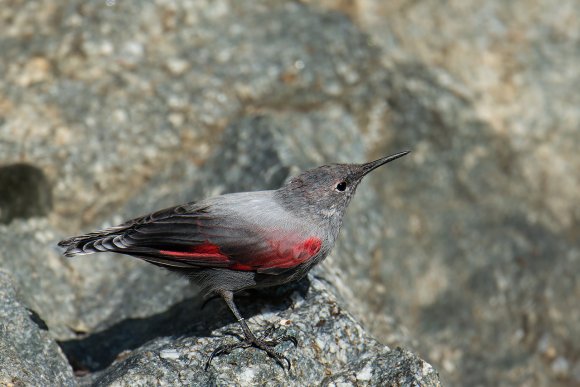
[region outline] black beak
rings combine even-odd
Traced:
[[[411,151],[403,151],[377,160],[366,163],[361,165],[362,169],[361,178],[370,172],[379,167],[394,160],[407,155]]]

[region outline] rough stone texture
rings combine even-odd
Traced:
[[[54,227],[44,218],[32,218],[28,220],[15,220],[7,225],[0,225],[0,268],[10,273],[18,285],[20,299],[30,308],[40,315],[50,329],[51,333],[58,336],[71,334],[70,330],[79,325],[76,318],[77,314],[75,303],[76,296],[75,281],[78,279],[66,260],[59,256],[54,244],[56,237]]]
[[[185,323],[188,316],[181,311],[176,315],[177,310],[166,312],[162,319],[156,317],[142,321],[138,321],[120,328],[129,332],[146,325],[148,330],[167,330],[165,324],[171,321],[176,328],[169,337],[156,338],[116,362],[104,372],[81,382],[96,385],[182,385],[206,386],[211,385],[261,385],[274,386],[333,385],[343,379],[354,379],[353,385],[410,385],[439,386],[437,374],[431,366],[412,355],[401,350],[391,351],[366,335],[363,328],[346,312],[342,309],[329,289],[328,284],[314,278],[311,283],[307,281],[269,293],[271,303],[264,295],[253,295],[239,302],[246,312],[256,316],[248,321],[255,331],[275,323],[278,327],[276,333],[291,334],[298,338],[300,345],[296,350],[290,342],[278,347],[292,360],[292,371],[285,371],[273,364],[264,353],[252,350],[232,352],[229,356],[215,358],[207,373],[203,370],[208,354],[222,340],[237,340],[227,335],[229,331],[239,334],[239,328],[229,315],[229,311],[220,304],[216,311],[199,317],[194,325]],[[209,333],[225,338],[208,337]],[[190,325],[185,332],[182,327]],[[281,306],[280,299],[285,300]]]
[[[77,372],[92,372],[83,382],[159,377],[167,381],[201,358],[184,356],[186,345],[201,346],[211,332],[223,332],[224,319],[216,318],[203,333],[186,323],[201,318],[188,283],[131,258],[102,255],[65,261],[52,247],[60,237],[104,226],[166,206],[228,191],[274,188],[298,170],[332,161],[363,161],[408,148],[413,154],[369,176],[352,203],[337,247],[318,273],[332,284],[327,289],[383,343],[412,349],[440,370],[443,382],[453,385],[577,385],[580,381],[580,287],[575,275],[580,269],[578,186],[579,102],[579,12],[575,1],[530,0],[514,2],[470,0],[441,3],[425,1],[324,1],[305,5],[271,0],[250,3],[220,0],[189,2],[15,2],[1,8],[0,73],[0,139],[1,167],[24,162],[42,169],[53,189],[52,211],[47,218],[17,219],[0,226],[0,265],[15,277],[23,302],[39,314],[66,351]],[[363,383],[371,368],[372,381],[381,384],[383,376],[403,385],[406,376],[430,368],[407,352],[378,350],[375,357],[353,361],[345,370],[337,366],[324,383]],[[236,358],[236,368],[248,363],[265,372],[261,354],[249,352]],[[152,369],[142,362],[150,356],[160,365],[162,349],[176,349],[181,356],[166,350],[162,366]],[[303,313],[289,306],[278,309],[277,317]],[[220,303],[208,305],[210,315],[225,313]],[[301,360],[302,350],[287,348],[287,354]],[[293,324],[287,328],[304,336],[306,331]],[[128,328],[143,334],[128,335]],[[225,367],[226,357],[215,364]]]
[[[7,26],[0,44],[5,60],[0,61],[0,70],[7,80],[0,85],[2,123],[0,134],[0,151],[4,160],[28,161],[41,167],[54,184],[55,212],[62,215],[60,226],[72,232],[93,223],[96,218],[105,219],[111,208],[119,205],[165,165],[181,156],[197,164],[205,160],[223,128],[235,117],[248,112],[271,108],[278,110],[311,109],[345,95],[376,65],[376,55],[366,47],[366,39],[344,16],[313,13],[298,4],[270,1],[258,2],[251,7],[226,1],[115,3],[107,7],[104,1],[57,4],[41,2],[16,1],[0,13],[0,23]]]
[[[373,308],[380,315],[386,310],[411,331],[418,351],[440,369],[443,381],[457,385],[578,385],[580,381],[580,356],[578,299],[580,288],[574,274],[580,270],[579,218],[580,160],[577,150],[580,143],[580,94],[580,8],[576,0],[554,3],[546,0],[506,1],[455,0],[444,2],[363,0],[351,2],[327,0],[323,5],[346,13],[384,49],[384,59],[388,66],[410,74],[418,64],[434,76],[434,81],[417,82],[417,77],[392,91],[389,106],[397,128],[404,129],[403,143],[412,137],[416,166],[403,165],[392,173],[413,177],[404,196],[409,199],[387,212],[396,237],[389,240],[383,254],[394,257],[406,251],[406,260],[384,260],[376,269],[384,274],[369,287],[384,286],[384,295]],[[437,83],[467,103],[456,116],[449,98],[427,92]],[[373,326],[373,332],[390,345],[397,344],[381,326]],[[461,117],[466,111],[483,125],[473,125]],[[434,113],[430,119],[424,115],[426,110]],[[391,204],[392,197],[382,195]]]
[[[385,386],[389,385],[404,386],[410,385],[417,386],[432,385],[435,381],[431,366],[427,363],[418,359],[410,353],[398,348],[397,349],[377,356],[367,358],[356,362],[349,367],[349,369],[335,374],[325,379],[321,385],[326,386],[359,386],[370,385]],[[383,369],[388,371],[378,375],[375,369]]]
[[[220,334],[230,328],[231,317],[220,303],[211,303],[204,311],[187,282],[135,259],[104,254],[71,260],[59,256],[53,245],[63,236],[102,227],[165,206],[223,192],[273,188],[301,169],[332,161],[365,161],[369,144],[377,140],[377,121],[371,135],[361,136],[359,125],[368,121],[367,106],[385,99],[384,86],[388,76],[378,52],[346,17],[337,13],[319,12],[301,4],[266,1],[247,5],[233,1],[133,3],[76,2],[65,4],[18,2],[0,10],[0,22],[8,27],[0,43],[3,54],[0,70],[8,76],[0,84],[0,149],[4,166],[24,162],[39,168],[48,178],[53,194],[52,212],[45,218],[17,219],[0,226],[0,263],[18,282],[24,302],[39,314],[64,350],[81,383],[106,383],[114,380],[131,385],[160,380],[190,385],[197,378],[218,378],[224,384],[251,385],[249,369],[255,369],[254,382],[271,375],[272,384],[337,383],[355,372],[360,384],[438,384],[435,369],[407,351],[391,350],[371,338],[343,307],[363,316],[366,310],[347,285],[348,278],[332,265],[320,270],[309,292],[290,292],[291,305],[281,295],[268,302],[241,302],[243,312],[274,322],[281,317],[290,322],[285,328],[303,341],[299,349],[285,348],[297,372],[288,376],[258,351],[239,352],[215,361],[220,372],[200,373],[198,366],[210,350],[204,344],[217,345],[212,333]],[[353,225],[362,225],[381,204],[369,184],[360,188],[354,212],[364,217]],[[360,245],[358,261],[362,259],[368,241],[363,230],[347,233],[350,249]],[[401,343],[410,341],[394,320],[382,316]],[[374,214],[374,234],[384,223]],[[258,315],[263,307],[277,311]],[[173,359],[186,350],[190,357]],[[329,312],[338,314],[323,320]]]
[[[8,29],[0,44],[9,61],[0,61],[0,70],[8,76],[0,85],[2,116],[0,128],[0,151],[5,163],[27,162],[40,168],[53,184],[54,208],[48,221],[62,231],[35,229],[35,223],[11,225],[18,237],[5,236],[28,259],[22,263],[5,257],[6,263],[30,289],[26,296],[53,318],[47,318],[47,324],[55,329],[82,332],[132,316],[140,316],[159,311],[160,301],[177,302],[187,287],[184,280],[176,285],[180,291],[169,290],[167,277],[159,281],[156,269],[127,258],[111,262],[105,256],[69,261],[54,255],[53,243],[61,236],[108,225],[161,206],[198,198],[221,189],[202,180],[192,181],[197,165],[213,153],[208,145],[217,146],[222,128],[237,118],[257,111],[273,109],[295,121],[303,121],[302,142],[307,142],[307,132],[322,125],[355,126],[351,116],[335,100],[348,90],[350,95],[367,86],[356,78],[378,67],[378,56],[365,46],[365,39],[344,16],[319,14],[297,4],[269,3],[251,7],[251,12],[232,3],[211,1],[179,4],[161,2],[136,5],[124,2],[109,7],[99,2],[64,4],[17,2],[0,14]],[[48,292],[32,291],[39,283],[24,268],[47,268],[48,281],[74,287],[75,311],[70,311],[70,302],[51,301]],[[144,195],[166,198],[158,203],[133,205],[130,211],[118,210],[151,179],[159,185]],[[325,155],[314,151],[308,165],[339,159],[331,150],[343,141],[352,141],[353,130],[348,138],[338,134]],[[179,194],[176,184],[203,187],[195,196]],[[27,239],[46,236],[41,244],[20,245],[17,238]],[[245,178],[244,189],[261,189],[257,181]],[[230,190],[241,190],[240,174],[233,177]],[[291,111],[315,110],[309,119]],[[42,250],[44,261],[27,255]],[[100,297],[111,300],[107,306],[100,305]],[[261,168],[260,164],[250,171],[253,177]],[[62,279],[62,264],[70,273]],[[132,286],[118,287],[119,281],[129,282]],[[63,291],[58,297],[70,297],[71,291]],[[282,180],[278,177],[268,187],[273,187]],[[132,302],[145,299],[147,306]],[[168,176],[154,177],[163,170]],[[230,169],[226,164],[219,172]]]
[[[9,273],[0,269],[0,386],[46,386],[50,385],[69,386],[75,385],[72,370],[62,352],[49,333],[47,327],[39,316],[33,311],[28,309],[18,300],[17,293]]]
[[[517,165],[521,170],[521,196],[527,196],[535,217],[552,230],[559,232],[578,225],[580,210],[576,204],[580,187],[580,175],[574,172],[580,168],[580,160],[577,155],[580,120],[580,96],[576,91],[580,84],[580,67],[577,62],[580,52],[580,6],[576,0],[564,0],[556,4],[548,0],[505,1],[451,0],[442,6],[429,1],[397,1],[358,0],[357,20],[374,37],[374,41],[384,47],[389,56],[412,58],[429,66],[445,69],[451,82],[464,84],[458,90],[472,101],[474,110],[490,127],[494,135],[507,141],[518,156]]]

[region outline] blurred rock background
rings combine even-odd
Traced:
[[[338,246],[317,273],[331,282],[350,311],[380,343],[408,348],[437,368],[444,385],[576,385],[580,383],[580,285],[576,274],[580,271],[580,159],[576,151],[580,143],[580,7],[576,0],[469,1],[345,0],[315,2],[155,1],[138,3],[106,0],[89,2],[11,1],[0,9],[0,234],[0,266],[14,282],[1,294],[15,295],[38,316],[39,326],[63,344],[133,319],[155,316],[195,294],[187,283],[136,260],[103,255],[66,261],[53,247],[60,238],[102,227],[166,206],[222,192],[274,188],[302,169],[330,162],[364,161],[407,148],[413,154],[375,173],[359,190],[350,208]],[[35,343],[46,343],[39,354],[59,351],[42,331]],[[84,359],[74,368],[98,369],[100,359]],[[60,364],[51,373],[69,381]]]

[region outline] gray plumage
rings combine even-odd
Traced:
[[[267,341],[254,337],[233,302],[233,294],[243,289],[273,286],[300,279],[315,265],[325,258],[335,244],[346,209],[363,177],[376,168],[410,152],[402,152],[366,164],[336,164],[319,167],[302,173],[277,190],[227,194],[169,208],[128,221],[121,225],[64,240],[59,243],[68,257],[107,251],[130,255],[187,276],[207,294],[217,294],[222,296],[242,326],[246,340],[239,344],[222,346],[215,350],[208,362],[207,367],[214,356],[229,352],[233,349],[250,345],[264,350],[280,364],[289,360],[272,349],[280,340]],[[282,340],[295,340],[284,336]]]

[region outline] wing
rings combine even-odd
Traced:
[[[280,209],[266,197],[261,198],[255,195],[266,195],[268,191],[261,193],[225,195],[207,201],[179,206],[160,211],[147,216],[135,219],[117,227],[80,237],[84,244],[75,246],[76,251],[71,251],[71,255],[96,251],[111,251],[135,256],[159,265],[172,267],[195,268],[210,267],[275,274],[296,266],[314,257],[321,250],[321,240],[308,234],[309,227],[303,227],[290,221],[281,222]]]

